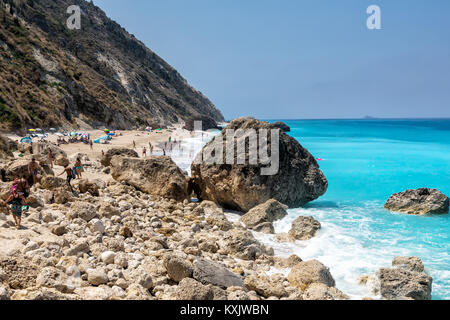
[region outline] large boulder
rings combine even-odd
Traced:
[[[277,200],[271,199],[266,202],[251,209],[250,211],[240,218],[240,221],[245,224],[246,227],[253,230],[258,231],[262,229],[268,224],[269,224],[269,230],[274,229],[270,227],[272,223],[285,217],[287,214],[286,210],[288,207],[280,203]]]
[[[407,190],[393,195],[386,201],[385,207],[387,210],[415,215],[432,214],[445,214],[449,213],[449,198],[436,189],[421,188],[416,190]]]
[[[272,150],[272,142],[271,130],[276,130],[271,124],[248,118],[241,118],[233,121],[213,140],[204,147],[202,152],[195,159],[191,167],[194,190],[200,199],[213,201],[221,205],[225,208],[247,212],[254,207],[271,199],[276,200],[291,207],[299,207],[321,196],[326,192],[328,185],[327,181],[314,157],[293,138],[279,130],[274,132],[274,137],[278,134],[279,150]],[[255,150],[246,143],[245,152],[238,155],[233,151],[234,159],[227,155],[227,140],[235,143],[229,143],[229,150],[237,150],[236,145],[241,145],[247,140],[245,135],[237,137],[228,130],[236,130],[243,129],[245,134],[253,132],[260,133],[262,128],[268,130],[267,145],[268,153],[264,151],[264,145],[256,148],[258,152],[251,152],[248,150]],[[269,154],[273,157],[272,161],[261,161],[260,154]],[[257,164],[249,164],[249,159],[254,159],[258,157]],[[279,168],[277,169],[277,154],[279,154]],[[238,160],[244,160],[245,164],[238,164]],[[258,140],[263,141],[262,134]],[[211,161],[217,158],[219,162]],[[273,144],[276,148],[276,140]]]
[[[131,149],[125,148],[113,148],[108,150],[102,158],[101,160],[101,164],[106,167],[110,166],[111,159],[115,156],[121,156],[133,158],[138,158],[139,156],[137,152]]]
[[[330,273],[329,268],[325,266],[317,260],[311,260],[309,261],[303,261],[296,264],[291,270],[288,276],[288,280],[291,285],[298,288],[303,291],[307,288],[314,283],[321,283],[329,287],[335,287],[335,281]]]
[[[64,179],[59,177],[51,176],[46,176],[42,178],[40,183],[42,188],[45,189],[49,190],[53,190],[59,188],[68,186],[67,185],[67,181]]]
[[[100,195],[99,190],[99,186],[94,182],[87,180],[83,179],[79,181],[78,185],[80,193],[89,193],[93,196],[97,197]]]
[[[425,268],[423,262],[417,257],[406,257],[398,256],[397,258],[396,256],[392,262],[392,266],[395,267],[411,271],[418,272],[424,272]]]
[[[423,272],[417,272],[399,268],[382,268],[377,271],[376,275],[379,280],[380,286],[380,293],[383,298],[392,300],[399,299],[427,300],[431,300],[432,282],[432,278]]]
[[[320,222],[316,220],[312,217],[299,216],[292,224],[291,230],[289,232],[289,237],[294,240],[308,240],[314,237],[317,232],[321,227]]]
[[[5,169],[5,179],[8,181],[12,181],[20,178],[29,176],[28,169],[28,165],[31,160],[31,157],[25,158],[16,160],[10,163]],[[42,158],[36,158],[38,163],[41,168],[41,173],[40,177],[47,175],[54,175],[54,172],[50,168],[46,160]]]
[[[170,157],[151,157],[143,159],[115,156],[111,161],[111,173],[113,178],[119,182],[123,182],[134,187],[139,190],[148,194],[169,198],[178,201],[182,201],[191,197],[188,191],[188,184],[187,177],[179,167],[172,161]]]

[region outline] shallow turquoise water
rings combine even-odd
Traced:
[[[324,159],[319,163],[329,182],[329,189],[324,196],[304,208],[290,210],[289,216],[275,225],[277,232],[288,231],[291,222],[299,215],[311,215],[321,221],[323,228],[315,239],[294,246],[280,245],[274,249],[281,255],[288,255],[294,252],[304,259],[316,258],[328,266],[336,279],[337,287],[356,298],[369,295],[368,291],[357,284],[357,277],[374,272],[381,267],[389,267],[395,255],[419,256],[423,261],[427,271],[433,278],[433,299],[450,299],[450,215],[441,215],[420,217],[388,212],[382,207],[391,194],[407,189],[423,187],[437,188],[450,197],[450,120],[303,120],[298,121],[285,121],[291,128],[290,135],[294,137],[316,157]]]

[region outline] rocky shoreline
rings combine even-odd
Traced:
[[[42,168],[38,183],[32,187],[28,202],[30,209],[23,219],[24,229],[18,231],[6,210],[0,216],[0,299],[25,300],[65,299],[72,300],[155,300],[344,300],[350,297],[338,289],[329,268],[316,260],[305,261],[294,255],[288,258],[275,257],[273,249],[256,240],[252,232],[274,233],[272,223],[284,217],[288,207],[277,200],[280,191],[268,188],[257,204],[242,214],[240,221],[233,223],[227,219],[224,208],[212,201],[191,202],[190,195],[202,188],[180,170],[169,157],[151,157],[141,160],[130,150],[114,150],[101,159],[90,159],[83,157],[85,176],[108,169],[114,180],[86,179],[76,180],[71,191],[63,178],[55,177],[46,160],[46,153],[50,147],[63,163],[68,157],[54,146],[44,143],[39,154],[34,154]],[[393,269],[382,269],[375,275],[369,276],[361,283],[374,282],[383,299],[431,299],[431,280],[416,258],[398,257]],[[1,149],[4,153],[2,164],[4,180],[0,185],[0,197],[4,200],[9,196],[13,180],[25,175],[31,154],[19,160],[11,157],[11,143],[5,140]],[[320,223],[310,217],[299,217],[288,234],[278,236],[282,242],[311,239],[320,228]],[[288,153],[285,163],[298,159],[308,159],[311,166],[306,180],[323,183],[323,175],[318,174],[319,181],[312,176],[320,170],[311,155],[295,141],[294,153]],[[310,193],[314,197],[323,192],[324,185]],[[284,137],[287,150],[291,141]],[[290,269],[287,277],[281,270]],[[241,168],[232,172],[248,172]],[[253,127],[256,120],[248,120]],[[391,281],[399,276],[402,281]],[[310,167],[303,164],[297,169]],[[240,119],[239,123],[249,123]],[[282,165],[281,176],[285,172]]]

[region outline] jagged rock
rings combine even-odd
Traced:
[[[51,202],[52,201],[57,204],[65,204],[74,200],[73,194],[67,186],[64,187],[58,188],[53,191],[52,198]]]
[[[5,168],[5,179],[8,181],[14,181],[15,179],[19,179],[23,177],[29,177],[28,169],[28,165],[32,158],[27,159],[23,159],[15,160],[10,165]],[[54,175],[53,171],[49,167],[45,159],[40,159],[36,158],[42,170],[41,171],[38,177],[38,182],[43,176],[50,175]]]
[[[104,156],[101,160],[101,164],[106,167],[110,166],[111,159],[115,156],[120,156],[134,158],[139,158],[139,156],[137,152],[131,149],[123,148],[112,148],[107,151]]]
[[[305,217],[301,216],[296,219],[292,224],[291,230],[289,231],[289,235],[292,239],[299,240],[308,240],[314,237],[317,232],[321,228],[321,224],[318,221],[311,217]]]
[[[189,199],[187,178],[180,168],[177,167],[170,157],[151,157],[144,159],[128,158],[116,156],[111,159],[111,173],[113,178],[119,182],[123,182],[134,187],[139,190],[148,194],[181,201]]]
[[[310,285],[314,283],[322,283],[329,287],[335,287],[335,282],[330,272],[328,267],[324,266],[323,264],[316,260],[311,260],[309,261],[303,261],[295,264],[288,276],[288,280],[291,285],[298,288],[303,291]]]
[[[305,291],[303,295],[303,300],[347,300],[350,298],[339,290],[333,287],[329,287],[322,283],[312,283]]]
[[[133,232],[131,230],[128,226],[122,226],[119,231],[119,234],[124,237],[127,238],[131,238],[133,236]]]
[[[51,232],[56,235],[59,236],[60,236],[64,235],[67,231],[65,226],[63,225],[56,225],[51,228]]]
[[[179,282],[185,278],[191,277],[193,273],[193,267],[191,263],[175,255],[167,255],[164,259],[164,267],[166,268],[169,278],[176,282]]]
[[[179,284],[175,292],[174,297],[178,300],[188,300],[192,301],[199,300],[213,300],[214,296],[214,292],[210,288],[195,280],[190,278],[184,278]]]
[[[270,199],[274,199],[291,207],[298,207],[318,198],[326,192],[328,183],[313,156],[294,139],[284,133],[279,134],[279,169],[275,175],[261,175],[261,168],[267,167],[267,164],[248,165],[250,164],[241,165],[237,164],[237,157],[235,153],[233,164],[208,164],[200,152],[191,167],[194,189],[200,199],[213,201],[227,208],[245,212],[256,206],[265,202]],[[223,151],[223,158],[225,163],[226,152],[227,130],[232,129],[273,129],[271,124],[253,119],[241,118],[233,121],[223,130],[221,136],[217,137],[203,148],[204,154],[213,153],[214,149]],[[245,159],[249,157],[247,148]],[[244,158],[242,153],[239,158]],[[245,139],[241,136],[240,140]]]
[[[238,286],[243,287],[244,283],[241,277],[230,271],[226,268],[220,264],[209,261],[203,259],[199,259],[194,262],[193,278],[200,282],[204,284],[211,284],[222,288],[226,288],[234,286]]]
[[[93,196],[97,197],[100,195],[99,192],[99,188],[97,184],[88,180],[87,180],[84,179],[79,181],[78,186],[81,194],[82,193],[89,193]]]
[[[418,272],[424,272],[424,265],[422,261],[417,257],[395,257],[393,261],[392,262],[392,266],[411,271]]]
[[[280,219],[284,218],[287,214],[286,210],[288,207],[284,205],[273,199],[271,199],[266,202],[253,208],[243,216],[240,219],[241,222],[245,224],[247,228],[262,232],[266,231],[266,233],[274,233],[272,223]]]
[[[114,216],[120,216],[120,210],[116,207],[108,203],[103,202],[98,210],[98,212],[101,217],[110,218]]]
[[[222,214],[218,213],[215,213],[210,215],[206,218],[206,222],[211,225],[213,226],[217,226],[220,230],[224,231],[228,231],[232,229],[233,225],[231,224],[223,213]]]
[[[126,293],[127,294],[126,299],[131,300],[152,300],[154,299],[150,294],[148,290],[146,289],[141,285],[133,283],[127,288]]]
[[[386,201],[385,207],[387,210],[415,215],[432,214],[447,214],[449,211],[449,198],[436,189],[421,188],[416,190],[407,190],[393,195]]]
[[[389,269],[387,268],[381,268],[376,274],[380,283],[380,292],[382,297],[386,299],[402,299],[427,300],[431,300],[432,282],[432,278],[423,272],[416,272],[398,268]]]

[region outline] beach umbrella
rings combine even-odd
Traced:
[[[36,132],[36,129],[29,129],[30,132]]]
[[[160,128],[158,128],[157,131],[162,131],[162,129]]]
[[[49,130],[53,132],[54,132],[58,131],[54,128],[50,128]]]

